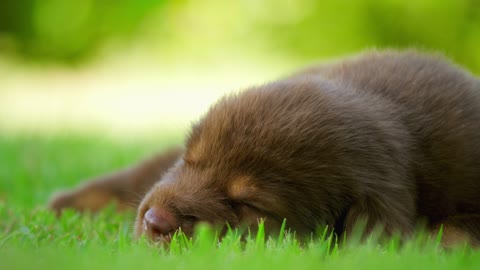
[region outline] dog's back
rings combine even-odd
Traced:
[[[409,52],[373,52],[341,62],[307,70],[296,77],[309,76],[320,76],[334,82],[367,94],[372,94],[391,103],[413,139],[415,177],[417,185],[418,203],[417,208],[419,216],[428,216],[431,221],[439,221],[453,215],[480,214],[480,81],[469,74],[439,57],[428,56],[411,51]]]

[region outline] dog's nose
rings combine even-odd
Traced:
[[[150,237],[151,237],[155,240],[174,232],[176,220],[173,214],[168,211],[164,209],[156,208],[151,208],[144,214],[144,223],[146,231]]]

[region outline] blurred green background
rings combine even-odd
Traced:
[[[480,74],[480,0],[425,0],[413,1],[391,0],[241,0],[234,1],[210,0],[0,0],[0,124],[15,129],[33,126],[93,126],[111,128],[115,126],[136,127],[168,126],[183,129],[187,122],[205,110],[209,104],[225,92],[274,79],[304,65],[361,51],[370,48],[392,47],[397,48],[412,47],[441,52],[476,73]],[[176,119],[169,122],[160,119]]]
[[[412,1],[390,0],[265,0],[261,1],[251,0],[226,1],[218,0],[94,0],[2,0],[0,8],[0,30],[2,51],[13,52],[33,61],[57,61],[67,63],[81,61],[91,57],[107,44],[113,42],[130,45],[133,41],[147,43],[150,50],[168,51],[176,55],[183,55],[184,50],[196,50],[187,54],[211,54],[218,50],[226,51],[233,50],[241,54],[244,49],[297,59],[309,59],[354,52],[370,46],[382,47],[386,46],[403,47],[411,46],[441,50],[476,71],[480,70],[480,2],[476,0],[428,0]]]

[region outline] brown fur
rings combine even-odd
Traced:
[[[54,210],[59,214],[64,208],[72,208],[80,211],[95,212],[103,208],[112,202],[116,203],[119,210],[132,208],[136,208],[146,193],[160,178],[167,169],[172,166],[182,153],[182,149],[172,149],[164,153],[154,156],[126,169],[89,180],[75,189],[74,190],[57,192],[53,195],[49,202],[49,207]]]
[[[460,215],[463,221],[455,223],[455,235],[460,230],[477,242],[480,232],[480,82],[473,76],[440,58],[411,52],[372,52],[332,64],[311,68],[290,77],[223,98],[194,126],[186,143],[186,151],[176,163],[147,194],[139,207],[136,228],[138,234],[145,233],[144,213],[153,208],[172,214],[172,230],[182,227],[189,234],[197,222],[204,221],[214,224],[254,225],[259,218],[266,218],[267,227],[277,228],[285,217],[289,226],[300,234],[309,234],[325,223],[338,232],[349,231],[360,221],[365,221],[368,232],[378,225],[388,234],[398,232],[409,236],[417,222],[426,222],[431,229]],[[153,236],[170,233],[154,231]]]

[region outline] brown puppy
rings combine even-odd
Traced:
[[[472,241],[480,240],[480,82],[469,74],[441,59],[412,52],[372,52],[355,58],[306,70],[288,78],[223,98],[194,126],[186,143],[186,151],[148,193],[139,207],[136,225],[137,234],[146,233],[154,239],[162,239],[181,227],[187,234],[191,233],[195,224],[202,221],[214,224],[247,225],[254,226],[259,218],[265,218],[267,227],[276,229],[286,217],[288,226],[300,234],[309,234],[325,223],[338,232],[348,231],[361,220],[366,222],[367,231],[379,225],[388,234],[397,232],[408,235],[418,221],[425,221],[432,229],[443,223],[453,226],[450,230]]]

